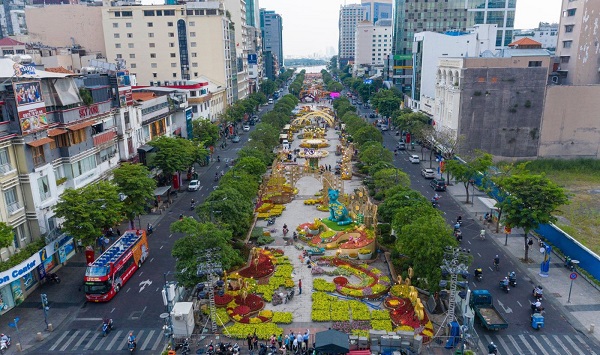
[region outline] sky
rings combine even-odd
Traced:
[[[282,16],[283,24],[283,47],[284,56],[308,56],[316,52],[324,54],[327,47],[333,46],[337,53],[339,7],[343,4],[360,3],[360,1],[326,0],[259,0],[260,7],[269,10],[273,10]],[[560,16],[561,0],[517,0],[517,6],[515,22],[515,29],[529,29],[537,27],[539,22],[558,22]]]

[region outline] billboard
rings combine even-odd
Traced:
[[[257,64],[257,54],[248,54],[247,60],[248,62],[248,64]]]
[[[30,133],[37,130],[46,128],[48,124],[46,115],[45,104],[43,100],[41,85],[39,81],[32,81],[30,82],[17,82],[13,83],[13,86],[21,130],[23,134]]]

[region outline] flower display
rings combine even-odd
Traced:
[[[333,279],[334,284],[342,287],[348,284],[348,282],[349,282],[347,278],[342,276],[338,276]]]
[[[291,312],[274,312],[273,314],[272,321],[273,323],[282,324],[288,324],[292,323],[293,319],[293,316]]]
[[[331,321],[330,312],[329,310],[325,310],[313,309],[311,312],[311,317],[312,321],[317,322],[327,322]]]
[[[243,316],[247,315],[250,311],[250,307],[244,305],[240,305],[233,309],[233,312],[238,315]]]
[[[233,296],[227,293],[226,293],[221,296],[219,295],[215,292],[214,298],[216,306],[218,307],[222,307],[227,305],[228,304],[233,300]]]
[[[365,304],[355,300],[348,301],[349,305],[350,305],[351,315],[353,321],[368,321],[371,319],[369,310],[367,306]]]
[[[333,292],[336,290],[334,283],[329,282],[323,279],[318,278],[313,280],[313,287],[316,291]]]
[[[270,338],[272,334],[279,334],[283,333],[283,329],[272,323],[253,324],[249,324],[235,323],[235,324],[227,328],[228,333],[234,338],[241,339],[245,339],[248,334],[256,334],[258,338],[262,340],[266,340]]]
[[[331,314],[330,316],[332,321],[349,321],[350,317],[349,312],[349,308],[347,303],[338,301],[339,302],[332,302],[331,305]]]

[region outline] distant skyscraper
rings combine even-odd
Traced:
[[[357,25],[363,20],[364,16],[365,7],[359,4],[350,4],[352,5],[341,6],[339,16],[339,34],[338,51],[339,55],[338,62],[341,69],[343,67],[354,61],[356,49],[355,46],[356,33]]]
[[[272,53],[272,55],[277,56],[277,61],[280,68],[283,67],[284,61],[282,39],[282,17],[273,11],[269,11],[265,9],[260,9],[260,24],[262,35],[263,50],[266,52],[268,51]]]
[[[414,0],[395,0],[394,21],[394,35],[393,60],[389,62],[393,64],[391,77],[386,80],[393,80],[394,84],[407,94],[411,91],[412,71],[412,46],[414,34],[419,32],[428,31],[444,33],[450,31],[464,31],[477,24],[496,24],[498,28],[496,42],[496,48],[502,48],[511,42],[514,23],[516,0],[450,0],[435,2],[430,2]]]
[[[364,19],[374,23],[381,19],[391,19],[393,12],[392,0],[361,0],[361,6],[365,7],[364,14]]]

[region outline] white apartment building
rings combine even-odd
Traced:
[[[369,68],[368,72],[364,72],[370,75],[374,75],[383,70],[385,60],[392,50],[392,25],[391,21],[378,21],[377,25],[365,20],[357,25],[355,37],[356,40],[355,45],[356,51],[353,69],[353,74],[356,75],[363,70],[367,70],[362,68]]]
[[[236,44],[235,49],[236,53],[238,92],[238,99],[243,99],[247,97],[249,93],[248,55],[250,52],[249,31],[250,31],[249,27],[246,23],[247,14],[246,13],[246,0],[224,0],[225,10],[229,11],[234,27]]]
[[[546,23],[540,23],[538,28],[530,30],[515,31],[513,38],[513,42],[526,37],[527,37],[536,41],[542,44],[542,48],[554,51],[556,50],[558,39],[559,25],[556,23],[552,24]]]
[[[436,78],[439,63],[441,59],[451,57],[476,57],[487,51],[492,54],[495,50],[497,31],[497,25],[475,25],[470,33],[454,32],[445,34],[427,31],[415,34],[412,47],[413,55],[413,82],[411,96],[407,101],[407,106],[413,109],[422,111],[433,116],[435,104]]]
[[[341,68],[349,64],[354,64],[356,52],[356,30],[358,25],[364,18],[365,7],[359,4],[352,4],[340,7],[339,16],[339,20],[338,27],[339,25],[338,59],[339,57],[338,63]]]
[[[173,81],[194,80],[203,75],[218,82],[227,83],[227,105],[238,99],[238,84],[234,32],[231,28],[232,20],[227,18],[223,1],[191,2],[180,5],[118,6],[111,7],[106,0],[102,13],[103,30],[106,43],[107,57],[111,60],[122,60],[126,62],[131,74],[136,76],[139,85],[149,85],[153,86],[170,85]]]

